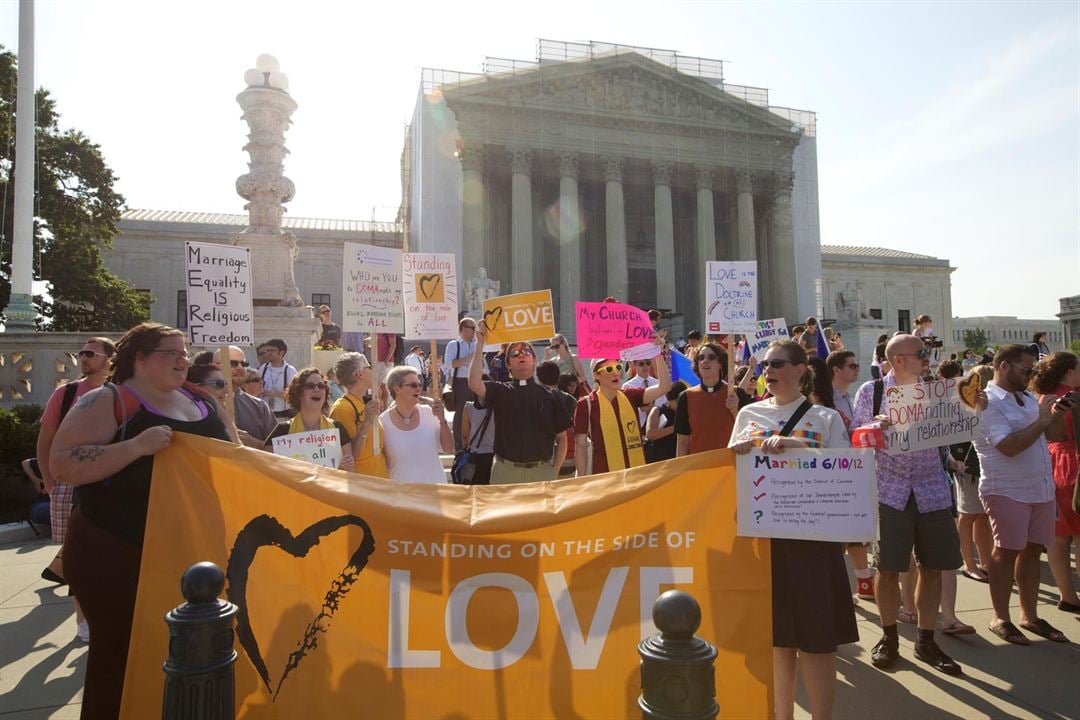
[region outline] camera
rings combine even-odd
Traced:
[[[944,343],[936,336],[928,336],[923,338],[923,341],[926,347],[933,349],[939,349],[943,347]]]

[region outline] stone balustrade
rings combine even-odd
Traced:
[[[44,405],[55,388],[63,383],[80,377],[80,364],[76,354],[90,337],[103,336],[118,340],[120,334],[69,332],[32,332],[28,333],[6,332],[0,335],[0,407],[9,408],[15,405],[34,403]]]

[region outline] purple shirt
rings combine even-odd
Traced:
[[[952,507],[952,498],[939,449],[932,448],[918,451],[891,455],[882,450],[876,450],[876,474],[879,502],[902,511],[914,491],[918,512],[925,513]],[[854,406],[853,428],[874,422],[873,401],[874,382],[867,382],[858,389]],[[882,411],[886,405],[885,397],[887,390],[897,384],[894,376],[891,372],[883,379]]]

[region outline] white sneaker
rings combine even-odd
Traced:
[[[79,641],[87,645],[90,641],[90,631],[87,621],[77,622],[77,631],[76,636]]]

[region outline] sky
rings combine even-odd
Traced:
[[[484,56],[535,60],[537,38],[607,42],[677,50],[684,55],[723,59],[728,82],[769,88],[772,104],[818,112],[818,167],[822,244],[887,247],[951,260],[954,316],[1003,315],[1047,319],[1059,312],[1058,298],[1080,293],[1080,2],[973,3],[661,2],[425,3],[282,2],[39,0],[36,5],[36,81],[56,98],[63,126],[78,128],[101,146],[129,208],[243,212],[234,180],[246,171],[245,129],[235,97],[244,87],[242,75],[264,51],[277,56],[299,107],[287,136],[286,172],[298,189],[288,208],[290,216],[392,220],[400,200],[400,159],[406,123],[411,119],[423,66],[480,72]],[[0,0],[0,45],[17,49],[17,0]]]

